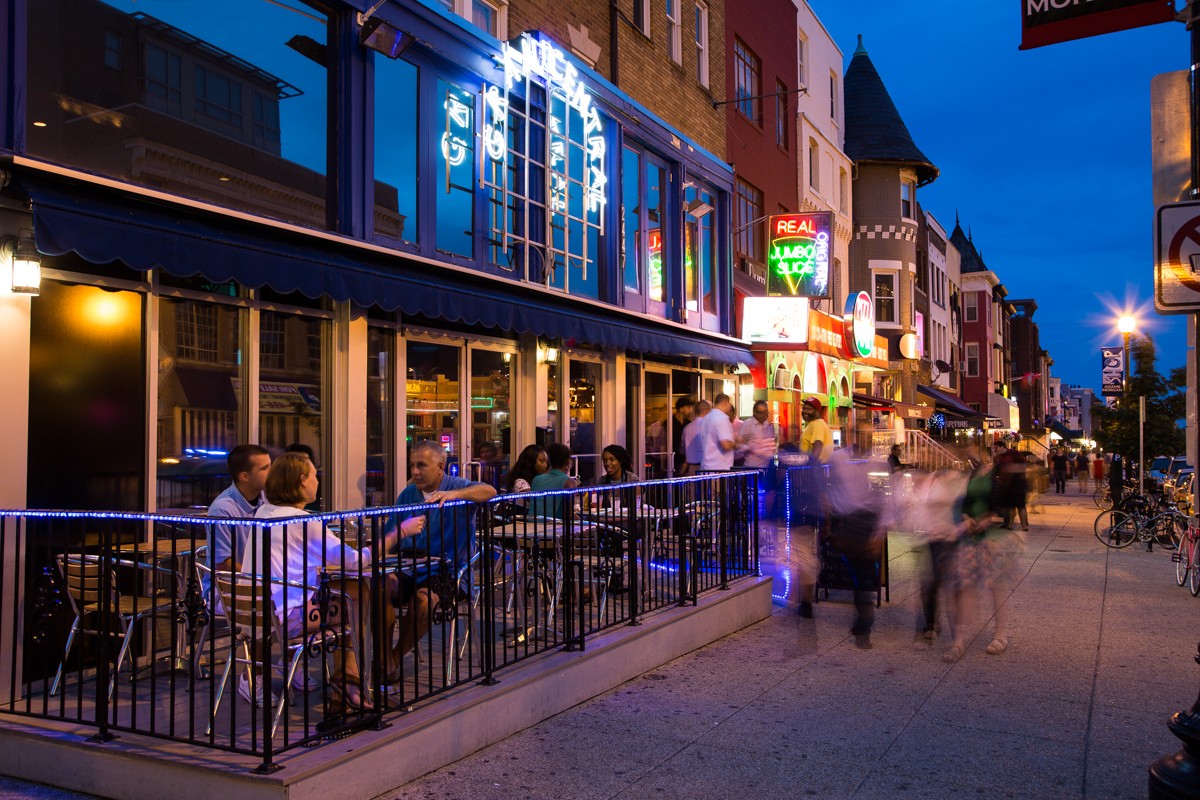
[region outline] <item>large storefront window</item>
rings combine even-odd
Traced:
[[[673,407],[670,389],[671,378],[670,373],[645,371],[645,416],[643,424],[645,432],[645,461],[643,479],[649,480],[669,477],[669,470],[672,446]]]
[[[407,343],[407,427],[408,449],[420,441],[434,441],[447,452],[446,473],[460,474],[462,449],[459,437],[461,408],[460,391],[460,347],[412,340]]]
[[[667,276],[672,260],[674,237],[678,229],[672,222],[667,208],[668,172],[666,164],[649,155],[630,148],[624,148],[622,162],[622,210],[624,274],[626,293],[626,306],[658,315],[664,314],[666,306]]]
[[[418,242],[417,192],[418,152],[418,68],[409,62],[376,57],[375,100],[374,232],[376,237],[386,242]]]
[[[715,223],[715,194],[710,187],[690,181],[685,189],[684,198],[686,213],[684,266],[685,278],[685,302],[689,323],[714,329],[718,328],[717,311],[716,246]]]
[[[327,88],[325,16],[298,1],[291,5],[223,0],[40,0],[30,3],[26,142],[29,155],[153,188],[315,228],[326,228]]]
[[[574,66],[564,64],[554,47],[525,36],[518,47],[505,46],[506,86],[486,86],[483,91],[484,183],[487,189],[490,264],[519,276],[578,296],[600,297],[600,250],[607,194],[607,127]]]
[[[473,255],[474,231],[474,216],[475,116],[474,97],[469,91],[441,79],[436,82],[440,110],[435,180],[437,232],[437,250],[468,258]]]
[[[240,342],[242,311],[234,307],[199,301],[162,298],[159,302],[158,400],[157,405],[157,507],[161,509],[206,506],[229,484],[225,454],[245,438],[239,428],[242,403],[240,368],[242,357]]]
[[[289,312],[263,310],[260,315],[259,443],[276,455],[292,445],[304,445],[312,449],[315,463],[324,482],[330,477],[325,470],[325,437],[323,364],[329,323],[325,320]],[[322,489],[320,499],[329,495]]]

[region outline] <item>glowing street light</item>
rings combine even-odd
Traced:
[[[1120,316],[1117,324],[1118,330],[1123,334],[1124,350],[1124,362],[1123,393],[1128,395],[1128,377],[1130,369],[1130,335],[1134,332],[1137,322],[1136,318],[1128,314]],[[1138,492],[1145,492],[1144,477],[1144,432],[1145,410],[1145,397],[1139,396],[1139,435]]]

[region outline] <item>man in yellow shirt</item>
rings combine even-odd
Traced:
[[[804,401],[802,405],[802,417],[805,423],[800,444],[801,451],[810,455],[810,457],[821,463],[827,463],[833,451],[833,439],[830,427],[822,417],[823,406],[820,399],[814,396]]]

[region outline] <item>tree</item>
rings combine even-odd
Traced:
[[[1139,397],[1146,397],[1146,419],[1143,427],[1145,456],[1149,459],[1159,455],[1173,455],[1183,453],[1185,448],[1185,431],[1178,425],[1185,415],[1186,374],[1183,368],[1173,369],[1168,380],[1155,369],[1156,350],[1150,337],[1136,335],[1131,338],[1130,350],[1134,367],[1133,374],[1129,379],[1125,395],[1119,398],[1115,410],[1098,404],[1093,409],[1094,435],[1097,442],[1105,451],[1121,453],[1129,463],[1136,463],[1139,440]]]

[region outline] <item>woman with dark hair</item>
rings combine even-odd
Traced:
[[[642,479],[633,471],[633,465],[631,457],[626,449],[620,445],[612,444],[604,448],[601,455],[604,473],[596,482],[597,486],[637,482]]]
[[[512,468],[501,476],[500,481],[499,492],[507,494],[529,492],[534,478],[548,471],[549,465],[547,454],[544,448],[537,445],[528,445],[521,452]]]

